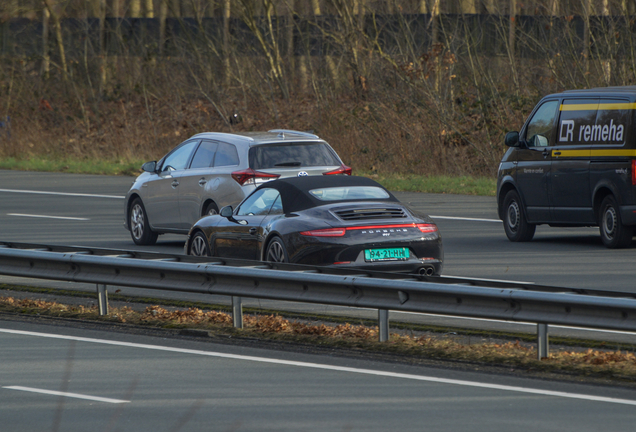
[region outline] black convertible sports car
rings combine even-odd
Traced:
[[[362,177],[338,176],[308,176],[280,179],[262,184],[233,210],[231,206],[222,208],[219,215],[207,216],[195,223],[189,233],[185,248],[187,254],[303,264],[348,267],[380,271],[395,271],[434,275],[442,274],[443,252],[441,236],[435,223],[427,216],[418,214],[401,203],[388,191],[375,181]]]

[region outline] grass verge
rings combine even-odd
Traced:
[[[487,196],[494,196],[496,192],[496,180],[492,178],[485,178],[438,176],[409,175],[389,173],[379,174],[360,171],[353,174],[375,179],[389,190],[398,191],[474,195]],[[13,170],[74,173],[104,175],[138,175],[143,161],[136,161],[122,160],[118,161],[67,159],[56,160],[32,157],[28,159],[5,158],[0,160],[0,169]]]
[[[427,332],[393,332],[388,343],[378,343],[378,329],[372,325],[354,325],[345,322],[337,323],[303,319],[292,319],[275,314],[245,314],[244,319],[245,328],[240,330],[233,328],[231,314],[218,310],[208,310],[192,307],[171,310],[154,304],[136,311],[129,306],[111,308],[108,316],[99,316],[96,306],[68,305],[52,301],[0,297],[0,312],[130,324],[161,329],[180,329],[189,335],[194,330],[199,334],[217,337],[229,336],[281,342],[289,342],[331,348],[346,348],[370,353],[399,355],[404,361],[416,363],[422,360],[444,360],[487,364],[520,370],[602,378],[628,382],[636,379],[636,356],[631,352],[601,350],[597,349],[563,350],[551,353],[549,358],[537,361],[535,348],[520,341],[467,343],[458,338]]]
[[[138,175],[143,162],[126,160],[116,161],[109,161],[98,159],[90,160],[92,159],[49,159],[33,157],[28,159],[5,158],[0,160],[0,169],[30,171],[53,172],[59,172],[83,174],[116,175]]]

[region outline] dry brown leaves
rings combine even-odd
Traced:
[[[631,352],[590,350],[580,352],[574,351],[553,352],[548,359],[541,362],[536,361],[536,350],[532,347],[523,346],[520,342],[466,344],[445,336],[420,336],[391,334],[390,343],[377,343],[378,328],[350,324],[330,325],[323,323],[315,324],[289,320],[277,315],[245,315],[244,320],[244,334],[257,334],[308,342],[329,340],[335,343],[340,341],[359,346],[426,358],[439,358],[496,363],[533,368],[537,366],[574,371],[581,373],[597,372],[625,377],[636,377],[636,355]],[[75,306],[40,300],[0,297],[0,311],[93,319],[101,319],[134,324],[153,325],[163,327],[208,327],[215,324],[222,331],[231,330],[232,316],[228,313],[191,308],[183,310],[168,310],[159,306],[150,306],[140,313],[128,307],[112,308],[108,317],[99,317],[96,307]]]

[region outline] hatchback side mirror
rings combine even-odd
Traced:
[[[515,131],[511,131],[513,132],[508,132],[505,136],[505,145],[511,147],[515,147],[519,146],[519,132]]]
[[[226,206],[220,209],[220,216],[230,219],[233,215],[233,210],[232,206]]]
[[[152,173],[156,172],[156,165],[157,165],[156,161],[149,161],[151,162],[147,162],[142,165],[141,169],[146,172],[152,172]]]

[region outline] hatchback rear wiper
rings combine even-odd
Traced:
[[[283,166],[294,167],[298,167],[302,165],[302,162],[298,161],[288,161],[290,162],[285,162],[277,163],[273,166]]]

